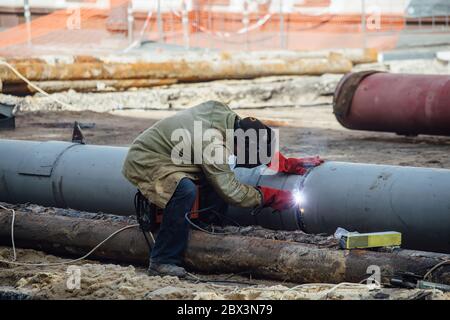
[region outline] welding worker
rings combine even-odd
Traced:
[[[148,271],[150,275],[166,275],[185,277],[187,271],[181,266],[183,254],[187,246],[190,226],[185,216],[192,208],[197,195],[196,183],[203,180],[215,194],[211,198],[217,207],[225,210],[227,205],[256,209],[268,206],[281,211],[293,206],[293,201],[291,192],[264,187],[255,187],[240,183],[235,176],[230,159],[238,153],[237,167],[254,167],[266,163],[278,171],[297,174],[304,174],[308,167],[320,165],[323,161],[318,157],[298,159],[285,157],[273,151],[274,131],[255,118],[241,118],[226,105],[216,101],[208,101],[175,114],[159,121],[139,135],[131,145],[122,170],[123,174],[142,194],[149,202],[164,210],[162,222],[151,252]],[[204,160],[195,162],[195,150],[205,151],[206,143],[195,146],[202,138],[195,135],[195,123],[200,124],[203,130],[212,128],[224,137],[230,131],[244,133],[255,130],[266,134],[256,136],[258,141],[252,141],[250,137],[244,138],[244,144],[240,147],[235,138],[233,148],[224,144],[218,144],[222,149],[224,162]],[[178,132],[183,129],[191,138],[192,147],[179,150],[180,140],[172,141],[174,133]],[[252,157],[250,145],[256,145],[257,157]],[[174,154],[190,161],[174,161]],[[265,148],[265,162],[260,155]]]

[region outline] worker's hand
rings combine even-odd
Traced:
[[[278,151],[274,156],[274,157],[269,166],[269,168],[278,172],[290,173],[292,174],[303,175],[307,172],[309,168],[318,166],[324,162],[319,156],[312,157],[298,158],[287,158]]]
[[[261,192],[263,196],[263,207],[270,207],[276,210],[281,211],[288,209],[294,206],[295,204],[292,193],[286,190],[282,190],[266,187],[262,186],[258,187]]]
[[[319,166],[321,164],[325,161],[318,156],[313,156],[315,157],[296,158],[291,158],[287,159],[290,160],[294,162],[295,164],[295,161],[298,161],[300,166],[306,167],[306,168]]]

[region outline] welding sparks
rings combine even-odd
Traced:
[[[304,204],[304,195],[297,189],[298,190],[294,190],[293,194],[292,192],[293,198],[295,205],[300,206]]]

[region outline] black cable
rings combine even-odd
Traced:
[[[243,281],[233,280],[223,280],[215,279],[211,280],[201,279],[196,280],[202,283],[227,283],[238,284],[254,286],[260,285],[257,283]]]
[[[229,283],[246,285],[255,286],[259,285],[260,284],[246,281],[233,280],[229,280],[230,276],[225,279],[203,279],[193,274],[188,273],[189,277],[185,278],[185,280],[190,281],[192,281],[196,283]],[[230,275],[233,276],[235,275]]]
[[[259,206],[253,209],[252,210],[250,213],[252,216],[256,216],[260,214],[264,208],[263,206]]]
[[[239,228],[243,227],[235,220],[225,214],[221,213],[220,212],[216,210],[212,210],[212,212],[213,212],[217,215],[223,218],[227,219],[231,222],[235,224],[238,228]]]
[[[149,240],[145,231],[141,229],[143,233],[145,240],[150,250],[154,249],[153,248],[154,243],[153,245],[152,245]]]
[[[197,210],[192,210],[185,213],[185,218],[186,220],[190,225],[198,230],[199,230],[208,234],[215,235],[228,235],[237,234],[240,232],[215,232],[207,230],[194,223],[188,216],[193,213],[201,213],[211,209],[215,208],[215,205],[213,205],[206,208],[201,209]]]
[[[139,189],[135,195],[134,202],[137,220],[139,224],[141,230],[144,236],[146,242],[149,248],[149,250],[153,250],[153,246],[150,242],[148,238],[146,233],[147,231],[145,226],[143,225],[145,224],[143,215],[151,210],[150,206],[147,199],[143,196]]]
[[[236,232],[213,232],[205,229],[194,223],[188,216],[189,215],[193,213],[199,213],[204,212],[208,210],[210,210],[215,213],[215,214],[227,219],[233,223],[240,229],[242,227],[237,221],[222,213],[216,210],[211,210],[217,206],[213,205],[212,205],[208,207],[203,209],[189,211],[185,213],[185,218],[189,224],[198,230],[213,235],[226,235],[239,234],[240,230]],[[260,213],[262,211],[263,207],[259,206],[259,207],[254,208],[251,213],[252,215],[256,215]]]
[[[198,211],[189,211],[185,214],[185,218],[188,223],[193,227],[198,230],[208,234],[215,235],[228,235],[235,234],[237,233],[229,232],[213,232],[205,229],[194,223],[188,216],[189,215],[192,213],[196,213]]]

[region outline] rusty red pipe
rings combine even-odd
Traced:
[[[428,75],[396,74],[372,71],[364,71],[345,75],[338,85],[334,97],[334,112],[338,121],[345,127],[349,129],[374,131],[393,132],[403,135],[415,135],[422,134],[450,136],[450,76],[444,75]]]

